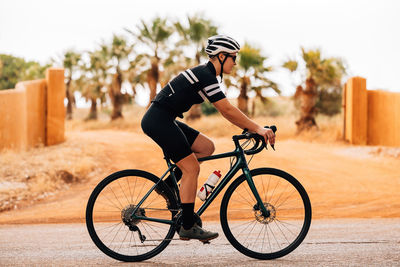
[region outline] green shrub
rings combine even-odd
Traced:
[[[330,91],[326,90],[321,90],[319,93],[317,101],[316,106],[318,113],[325,114],[323,115],[333,116],[341,112],[342,104],[342,91],[339,89],[338,89]]]
[[[32,80],[46,77],[45,76],[45,70],[50,66],[48,65],[43,66],[36,62],[32,61],[26,61],[22,58],[16,57],[9,55],[4,54],[0,54],[0,90],[5,89],[10,89],[15,88],[16,83],[27,80]]]
[[[201,104],[201,110],[203,114],[207,116],[217,113],[218,111],[214,106],[212,103],[206,101]]]

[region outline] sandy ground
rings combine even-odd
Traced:
[[[303,185],[309,194],[313,209],[313,219],[350,218],[400,218],[400,160],[396,158],[370,154],[364,148],[341,144],[329,144],[313,143],[296,140],[278,140],[275,152],[271,150],[265,151],[255,156],[250,165],[251,168],[262,167],[272,167],[285,170],[297,178]],[[96,143],[104,145],[105,149],[103,157],[111,160],[111,165],[106,168],[106,172],[84,183],[74,185],[71,189],[48,198],[32,206],[0,213],[0,223],[16,223],[20,224],[33,223],[50,223],[83,222],[86,205],[89,196],[95,185],[111,172],[124,169],[143,169],[158,175],[162,174],[165,169],[161,151],[148,137],[141,133],[111,130],[98,130],[96,131],[73,131],[67,132],[67,138],[78,138],[89,144]],[[219,169],[225,174],[229,167],[229,160],[224,159],[203,164],[199,181],[199,186],[213,170]],[[213,138],[216,145],[216,154],[233,150],[233,144],[230,138]],[[219,215],[219,203],[218,198],[203,215],[203,220],[217,220]]]

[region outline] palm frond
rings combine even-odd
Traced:
[[[298,62],[295,60],[289,60],[285,62],[284,62],[282,66],[283,67],[287,69],[292,72],[296,71],[298,67]]]

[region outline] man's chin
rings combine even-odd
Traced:
[[[224,74],[231,74],[232,70],[228,71],[225,71]]]

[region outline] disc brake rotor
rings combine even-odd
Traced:
[[[265,202],[266,203],[263,203],[268,213],[268,216],[263,215],[261,209],[257,208],[253,208],[254,212],[255,218],[258,222],[265,224],[268,224],[274,221],[276,216],[276,211],[275,207],[270,204]],[[257,206],[259,205],[255,205],[255,207]]]

